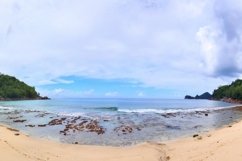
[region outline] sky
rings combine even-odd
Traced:
[[[242,30],[242,0],[236,0],[40,0],[0,0],[0,72],[14,76],[36,88],[43,95],[47,95],[51,97],[67,97],[74,98],[85,97],[156,98],[182,98],[187,94],[193,95],[205,92],[211,92],[220,85],[227,84],[242,76],[242,48],[241,44]]]

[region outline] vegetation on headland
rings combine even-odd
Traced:
[[[238,79],[237,79],[229,85],[226,85],[220,86],[216,89],[214,90],[212,95],[211,95],[207,92],[199,96],[200,95],[196,95],[195,97],[189,96],[191,95],[187,95],[186,94],[185,99],[206,99],[221,100],[226,102],[237,103],[242,103],[242,80]]]
[[[39,93],[36,92],[35,88],[30,86],[23,82],[15,78],[15,77],[2,74],[0,74],[0,100],[17,100],[34,99],[48,99],[48,97],[41,97]]]
[[[213,94],[213,98],[216,99],[226,99],[228,98],[238,100],[242,100],[242,80],[238,79],[237,80],[233,82],[229,85],[220,86],[218,89],[214,90]]]

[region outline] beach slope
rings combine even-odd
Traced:
[[[171,141],[167,142],[167,148],[166,152],[170,161],[242,161],[242,121],[229,126],[207,133],[205,133],[193,138],[193,137]]]
[[[163,145],[154,143],[146,143],[135,146],[127,147],[90,146],[83,145],[63,144],[43,139],[29,137],[13,129],[2,126],[0,126],[0,152],[1,160],[8,161],[154,161],[163,160],[162,158],[164,155],[162,149]]]
[[[201,134],[195,137],[191,136],[191,137],[164,142],[164,144],[152,143],[146,143],[129,147],[119,147],[97,146],[76,145],[70,144],[63,144],[43,139],[32,138],[10,128],[4,126],[0,126],[0,155],[2,160],[7,161],[30,161],[67,161],[130,161],[192,161],[227,161],[229,160],[238,161],[242,160],[242,153],[241,149],[242,145],[242,121],[223,128],[206,133]]]

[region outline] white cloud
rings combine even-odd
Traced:
[[[56,84],[57,83],[68,84],[71,84],[75,82],[72,80],[68,80],[57,78],[59,79],[54,80]]]
[[[0,4],[0,71],[17,76],[31,84],[36,85],[58,83],[73,83],[72,81],[58,79],[64,76],[73,75],[93,78],[110,79],[128,79],[140,82],[145,86],[150,86],[159,88],[168,87],[183,91],[189,91],[195,88],[201,90],[210,90],[227,81],[223,76],[240,74],[242,69],[240,61],[242,60],[240,42],[242,24],[240,20],[242,8],[240,1],[212,0],[175,0],[171,1],[157,0],[105,0],[101,1],[95,0],[86,1],[72,0],[33,1],[21,0],[2,0]],[[237,70],[230,75],[231,70]]]
[[[48,80],[50,79],[44,79],[38,80],[38,85],[45,85],[60,84],[71,84],[75,82],[72,80],[68,80],[57,78],[58,79],[54,79]]]
[[[241,37],[242,39],[242,22],[240,21],[242,17],[242,5],[241,1],[236,0],[230,1],[225,0],[221,1],[216,0],[214,6],[214,12],[213,22],[211,22],[205,26],[200,28],[197,34],[199,40],[201,44],[201,48],[202,52],[201,53],[204,57],[204,66],[207,70],[208,74],[213,76],[220,77],[227,76],[232,77],[236,77],[241,76],[242,70],[242,66],[240,62],[242,58]]]
[[[41,93],[41,95],[45,96],[45,95],[51,98],[77,98],[94,97],[100,97],[97,95],[96,94],[94,89],[82,90],[78,90],[80,91],[66,89],[58,88],[51,90],[50,90],[39,88],[36,89]]]

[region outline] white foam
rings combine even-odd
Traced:
[[[171,113],[189,113],[198,111],[200,112],[209,111],[213,111],[232,108],[239,106],[240,105],[236,105],[234,106],[219,107],[203,108],[199,108],[183,109],[121,109],[117,110],[120,112],[133,113],[158,113],[162,114]]]
[[[9,110],[13,110],[14,108],[15,107],[4,106],[0,106],[0,110],[5,110],[5,109]]]
[[[66,112],[61,112],[57,114],[63,116],[75,117],[82,116],[88,118],[93,118],[89,116],[85,113],[79,112],[68,113]]]

